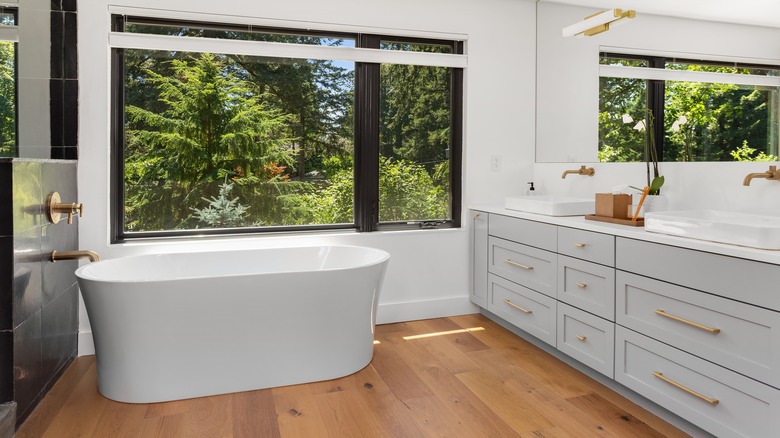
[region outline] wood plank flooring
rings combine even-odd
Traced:
[[[126,437],[159,438],[176,437],[480,437],[682,437],[688,435],[482,316],[466,315],[453,317],[377,326],[374,360],[369,366],[355,374],[337,380],[156,404],[123,404],[106,399],[98,393],[94,356],[81,357],[76,360],[17,432],[17,438]]]

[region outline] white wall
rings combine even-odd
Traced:
[[[407,320],[476,311],[468,301],[468,229],[407,232],[317,234],[223,238],[115,245],[109,245],[109,52],[107,37],[110,28],[108,4],[114,5],[337,24],[466,34],[469,63],[465,77],[464,205],[479,201],[502,199],[515,190],[518,175],[530,174],[533,166],[535,67],[535,3],[524,0],[401,0],[380,4],[356,0],[265,2],[246,0],[92,0],[79,4],[80,137],[79,182],[79,200],[85,204],[86,215],[80,220],[80,247],[98,252],[104,259],[141,254],[232,248],[265,248],[319,244],[348,244],[372,246],[390,251],[392,258],[380,300],[378,318],[380,322]],[[82,303],[79,354],[92,354],[91,333]],[[502,172],[490,172],[490,158],[493,154],[501,156],[503,164]]]

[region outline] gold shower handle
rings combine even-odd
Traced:
[[[77,213],[79,217],[83,217],[83,203],[62,203],[61,198],[58,192],[53,192],[47,196],[46,211],[47,217],[50,222],[55,224],[59,222],[62,214],[66,214],[68,218],[67,223],[72,225],[73,215]]]

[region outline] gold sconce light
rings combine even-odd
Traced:
[[[618,8],[602,11],[587,17],[582,21],[566,27],[562,31],[562,37],[569,37],[574,36],[578,37],[593,36],[608,31],[610,27],[627,21],[624,19],[632,19],[636,17],[636,10],[630,10],[624,11]]]

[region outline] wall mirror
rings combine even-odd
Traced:
[[[3,0],[0,4],[0,157],[76,159],[77,151],[77,130],[78,126],[77,101],[78,89],[76,55],[76,19],[75,2],[28,0]]]
[[[539,3],[537,10],[537,118],[536,162],[610,162],[643,161],[648,147],[654,147],[662,161],[777,161],[780,124],[780,29],[639,14],[636,19],[597,36],[581,38],[561,37],[561,29],[597,11],[592,9],[551,3]]]

